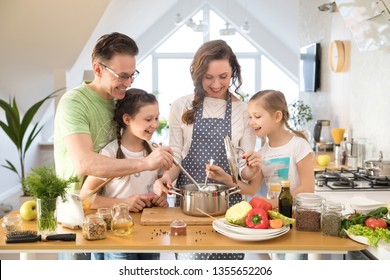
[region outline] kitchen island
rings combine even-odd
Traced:
[[[273,239],[260,241],[238,241],[229,238],[216,232],[211,225],[191,225],[187,226],[187,234],[184,236],[172,236],[170,233],[170,227],[163,225],[141,225],[140,221],[141,217],[141,213],[132,213],[131,215],[136,223],[132,235],[125,237],[115,236],[110,230],[107,234],[107,238],[103,240],[88,241],[83,238],[81,230],[72,230],[58,226],[57,233],[76,233],[77,237],[75,242],[52,241],[44,242],[6,244],[6,237],[3,230],[0,235],[0,250],[4,253],[21,253],[21,258],[34,258],[34,253],[79,252],[105,252],[109,251],[126,252],[233,252],[258,253],[308,253],[311,258],[320,258],[320,254],[345,254],[350,251],[358,251],[366,249],[367,245],[358,243],[348,238],[343,238],[326,236],[319,232],[308,232],[296,231],[294,227],[287,233],[279,237]],[[23,230],[36,230],[36,221],[28,222],[24,220]]]

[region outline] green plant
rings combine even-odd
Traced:
[[[160,135],[161,135],[163,130],[167,128],[169,128],[168,123],[166,119],[160,119],[159,121],[159,125],[157,129],[156,130],[157,134]]]
[[[295,129],[297,129],[302,130],[306,125],[309,121],[313,120],[313,117],[312,112],[310,106],[306,105],[302,100],[297,100],[289,105],[290,120],[291,120]]]
[[[32,172],[29,173],[22,183],[28,185],[29,189],[30,195],[38,199],[54,199],[60,196],[64,201],[66,198],[67,190],[70,184],[80,181],[77,176],[73,176],[67,179],[63,179],[58,177],[53,167],[49,166],[44,166],[42,167],[38,167],[32,168]]]
[[[16,166],[8,160],[6,160],[7,165],[1,165],[4,167],[14,172],[18,175],[19,179],[22,184],[22,190],[24,195],[29,195],[28,186],[24,185],[23,182],[25,178],[25,156],[30,146],[43,127],[43,125],[38,127],[39,123],[35,124],[29,134],[26,133],[35,115],[45,101],[55,96],[56,93],[64,89],[63,87],[51,93],[47,96],[30,107],[21,120],[21,114],[15,98],[7,102],[1,99],[0,100],[0,107],[5,111],[6,123],[0,120],[0,125],[3,130],[16,147],[18,152],[20,171]]]
[[[61,197],[63,201],[65,201],[68,187],[71,184],[79,181],[77,176],[73,176],[67,179],[63,179],[58,177],[53,167],[47,166],[32,168],[32,172],[29,173],[23,183],[29,187],[29,191],[32,196],[37,199],[38,215],[38,230],[42,233],[46,233],[55,232],[57,221],[55,217],[56,203],[58,197]]]

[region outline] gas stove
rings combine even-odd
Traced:
[[[334,170],[326,169],[322,171],[316,171],[315,174],[316,189],[318,190],[322,188],[322,187],[326,187],[332,190],[390,190],[390,177],[386,176],[375,176],[369,175],[367,170],[363,168],[356,169],[346,169]]]

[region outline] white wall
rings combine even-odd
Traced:
[[[331,119],[331,127],[345,127],[350,135],[355,139],[365,139],[371,143],[370,159],[377,157],[379,150],[383,151],[385,159],[390,159],[390,131],[388,122],[390,121],[390,50],[380,50],[360,53],[350,33],[339,13],[319,12],[317,7],[325,2],[321,0],[300,0],[300,41],[302,46],[312,42],[321,42],[322,50],[321,85],[320,91],[313,93],[301,93],[301,98],[312,106],[314,113],[314,119]],[[338,73],[332,73],[328,66],[328,50],[331,40],[350,41],[350,65],[346,72]]]

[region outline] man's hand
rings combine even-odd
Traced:
[[[164,170],[169,170],[171,167],[173,163],[173,152],[170,147],[164,146],[159,146],[153,150],[151,154],[145,158],[147,166],[148,166],[148,170],[154,170],[158,169],[163,166]]]

